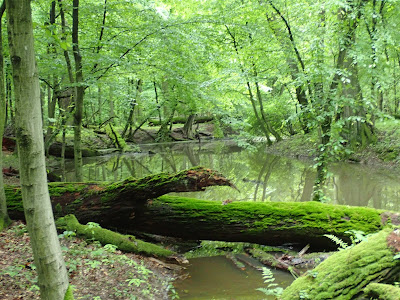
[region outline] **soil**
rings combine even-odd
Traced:
[[[103,247],[95,243],[90,243],[72,236],[70,238],[68,233],[61,235],[60,239],[69,275],[70,283],[73,287],[75,299],[95,299],[100,300],[121,299],[172,299],[176,297],[172,282],[182,270],[180,266],[167,264],[156,259],[128,253],[123,253],[111,247]],[[37,284],[37,277],[31,249],[29,236],[23,223],[15,221],[8,229],[0,232],[0,299],[4,300],[31,299],[39,299],[39,292]]]

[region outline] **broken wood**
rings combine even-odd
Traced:
[[[98,223],[103,227],[129,233],[143,232],[192,240],[204,240],[239,241],[270,245],[294,244],[300,247],[311,244],[311,251],[326,249],[336,249],[336,245],[323,235],[331,234],[344,240],[349,240],[349,230],[358,230],[368,233],[377,232],[389,223],[399,223],[399,215],[363,207],[352,207],[309,202],[299,203],[285,202],[233,202],[224,204],[220,201],[212,201],[165,195],[170,192],[179,192],[200,191],[209,186],[234,186],[230,181],[217,172],[204,168],[198,167],[173,174],[158,174],[139,179],[131,179],[111,184],[77,183],[49,183],[49,189],[54,211],[57,217],[73,213],[81,223],[94,222]],[[19,187],[7,186],[6,191],[10,216],[14,218],[23,218]]]

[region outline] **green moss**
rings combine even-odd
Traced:
[[[364,290],[365,296],[369,299],[391,300],[396,300],[400,299],[400,288],[396,286],[386,284],[376,283],[370,283]]]
[[[74,300],[73,291],[73,287],[70,285],[69,285],[65,294],[64,300]]]
[[[119,132],[115,130],[114,126],[110,123],[108,123],[105,127],[105,131],[107,135],[112,141],[113,145],[118,149],[122,151],[125,151],[127,148],[128,147],[125,141],[119,133]]]
[[[389,270],[392,270],[399,265],[399,261],[393,259],[394,253],[387,247],[386,238],[392,229],[386,229],[372,236],[366,241],[346,250],[340,251],[328,258],[314,269],[309,275],[298,278],[285,290],[282,296],[283,300],[294,299],[300,299],[300,294],[309,296],[307,299],[319,300],[317,299],[353,299],[353,297],[361,292],[365,285],[374,280],[381,280]]]
[[[6,196],[7,202],[7,206],[10,211],[15,211],[22,212],[24,211],[23,207],[21,190],[20,187],[14,186],[5,186],[4,188]]]
[[[345,231],[352,230],[358,230],[368,233],[372,233],[382,229],[382,225],[380,217],[380,211],[371,208],[342,206],[325,204],[316,202],[268,202],[264,203],[244,202],[234,202],[227,205],[223,205],[218,201],[210,201],[166,195],[158,198],[159,203],[155,202],[154,205],[166,205],[178,215],[188,214],[193,218],[207,218],[211,216],[216,220],[226,223],[237,223],[247,224],[248,230],[255,232],[264,231],[268,227],[276,231],[288,229],[301,232],[306,230],[308,236],[312,237],[314,234],[319,236],[323,233],[329,233],[343,235]]]
[[[112,244],[116,246],[121,250],[126,252],[141,253],[148,255],[165,257],[173,254],[173,252],[156,245],[139,240],[130,235],[123,235],[103,228],[80,224],[74,215],[68,215],[58,219],[56,222],[57,227],[64,230],[74,231],[78,235],[86,238],[87,239],[93,239],[98,241],[102,244]]]

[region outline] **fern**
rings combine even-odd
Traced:
[[[265,281],[263,282],[268,284],[266,288],[257,288],[256,290],[263,292],[266,295],[271,295],[277,297],[281,296],[283,292],[283,288],[279,287],[278,284],[274,283],[275,279],[273,274],[271,270],[263,266],[262,271],[262,275],[264,280]]]
[[[349,246],[349,245],[345,242],[339,238],[333,235],[327,234],[323,235],[328,238],[338,245],[339,246],[338,250],[341,251],[339,250],[343,250],[350,247]]]
[[[333,235],[327,234],[324,235],[334,242],[339,246],[338,250],[340,251],[345,249],[350,248],[359,243],[363,241],[368,240],[367,239],[369,235],[366,235],[363,231],[351,230],[344,233],[351,234],[350,238],[352,243],[353,244],[349,245],[345,242],[339,238]]]

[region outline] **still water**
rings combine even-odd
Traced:
[[[192,300],[250,300],[274,299],[274,297],[269,298],[264,294],[256,289],[262,287],[266,287],[261,276],[261,272],[251,267],[247,267],[242,270],[236,267],[233,263],[223,256],[217,256],[215,257],[196,258],[190,260],[190,265],[188,269],[190,277],[182,281],[175,284],[175,288],[181,299]],[[275,270],[274,273],[275,282],[279,283],[279,287],[286,288],[293,280],[293,276],[286,272]]]
[[[154,144],[141,146],[142,154],[135,153],[115,154],[104,156],[84,159],[84,168],[83,172],[85,181],[120,181],[130,176],[141,177],[160,172],[174,172],[200,165],[220,172],[237,186],[240,192],[228,187],[216,187],[208,188],[205,192],[185,193],[186,196],[191,196],[202,199],[217,200],[250,201],[310,201],[314,179],[316,175],[312,161],[281,157],[270,154],[266,151],[267,147],[262,145],[251,151],[238,147],[233,141],[219,141],[207,143],[190,143]],[[331,175],[326,186],[326,194],[332,203],[357,206],[366,206],[391,210],[400,210],[400,187],[399,174],[387,169],[375,169],[366,165],[343,163],[339,163],[330,166]],[[66,163],[65,181],[75,181],[72,161]],[[60,176],[62,170],[56,170]],[[147,154],[150,150],[154,154]]]
[[[287,158],[269,154],[266,146],[260,145],[253,151],[242,149],[230,140],[206,143],[189,143],[157,144],[141,146],[142,153],[116,154],[84,159],[84,181],[119,181],[131,176],[138,178],[160,172],[175,172],[199,165],[219,171],[236,185],[240,192],[228,187],[218,187],[208,188],[205,192],[185,193],[185,195],[202,199],[244,201],[309,201],[316,173],[312,166],[312,161]],[[181,299],[242,299],[268,299],[255,288],[264,287],[261,271],[248,267],[244,270],[240,270],[224,257],[190,259],[189,273],[191,277],[175,285]],[[359,164],[340,163],[330,166],[331,175],[326,186],[326,194],[332,203],[357,206],[367,206],[390,210],[400,210],[400,186],[399,175],[387,169],[377,169]],[[285,288],[293,279],[290,274],[274,270],[275,282]],[[63,174],[66,181],[75,181],[72,161],[67,161],[65,171],[56,168],[55,173]]]

